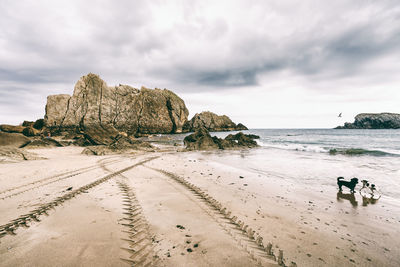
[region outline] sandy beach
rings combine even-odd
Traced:
[[[0,262],[0,267],[108,266],[225,267],[275,266],[288,267],[400,267],[400,1],[280,1],[203,1],[78,1],[19,1],[1,0],[0,5]]]
[[[0,235],[0,266],[126,266],[132,264],[146,266],[277,266],[280,249],[283,253],[283,263],[288,266],[294,262],[299,266],[395,266],[400,265],[399,235],[400,205],[384,198],[374,205],[356,208],[343,196],[335,199],[338,190],[334,187],[302,187],[287,180],[253,171],[240,164],[240,155],[247,151],[227,152],[179,152],[172,150],[161,152],[141,152],[102,156],[88,156],[80,154],[83,148],[75,147],[35,149],[30,151],[46,159],[0,164]],[[272,244],[271,254],[268,249],[268,243]],[[218,210],[213,205],[221,205]]]

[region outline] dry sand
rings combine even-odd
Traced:
[[[236,164],[224,160],[223,153],[215,160],[215,154],[192,152],[162,152],[99,156],[80,155],[82,148],[68,147],[31,150],[46,159],[0,164],[0,236],[0,266],[128,266],[135,263],[139,266],[276,266],[277,262],[263,249],[271,241],[275,257],[282,250],[285,264],[289,266],[293,260],[299,266],[400,266],[399,218],[400,207],[383,199],[366,213],[353,208],[348,201],[332,201],[331,194],[336,195],[336,188],[321,194],[316,186],[311,193],[295,186],[282,179],[267,177],[257,173],[247,171]],[[23,218],[10,225],[18,217],[31,213],[31,217]],[[263,237],[263,241],[257,240],[258,235]]]

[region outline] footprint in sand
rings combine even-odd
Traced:
[[[295,240],[296,239],[297,239],[295,235],[291,234],[288,234],[288,237]]]

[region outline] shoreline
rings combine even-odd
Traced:
[[[172,147],[170,152],[153,152],[99,156],[88,156],[79,154],[83,148],[76,147],[29,150],[49,159],[14,163],[2,163],[0,174],[0,191],[21,187],[4,193],[0,193],[0,197],[21,192],[0,201],[1,226],[58,197],[69,193],[67,189],[71,186],[73,191],[100,178],[154,156],[159,156],[81,193],[49,210],[48,215],[40,215],[40,222],[28,222],[29,228],[22,226],[15,230],[16,235],[7,234],[0,239],[0,256],[3,260],[0,266],[20,265],[25,266],[28,262],[45,266],[90,264],[95,262],[120,266],[128,266],[120,258],[135,260],[142,258],[149,260],[151,265],[179,266],[218,265],[224,266],[257,265],[262,258],[260,250],[251,249],[258,244],[247,245],[241,232],[231,228],[219,214],[214,214],[210,205],[198,199],[192,191],[159,171],[165,171],[183,179],[199,188],[228,209],[236,217],[262,236],[264,245],[271,241],[276,257],[281,249],[286,266],[295,261],[298,266],[350,266],[354,265],[371,266],[395,266],[400,264],[399,241],[395,240],[399,233],[400,218],[396,217],[400,210],[399,200],[384,197],[375,205],[361,206],[360,200],[356,209],[345,196],[337,200],[337,188],[330,185],[323,185],[323,190],[317,185],[294,183],[276,169],[268,173],[252,170],[240,156],[250,152],[175,152]],[[126,227],[123,202],[127,197],[141,208],[141,219],[146,235],[140,239],[151,240],[144,250],[148,256],[136,255],[119,247],[134,247],[135,238],[130,241],[126,232],[137,231]],[[124,183],[129,189],[129,196],[120,189],[120,183]],[[266,266],[277,264],[268,259],[263,262]],[[47,180],[28,185],[41,179]],[[100,237],[91,239],[96,233]],[[40,172],[46,168],[46,175]],[[75,171],[79,174],[69,177]],[[176,228],[180,224],[184,229]]]

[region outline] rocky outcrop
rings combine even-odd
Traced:
[[[43,119],[40,119],[34,122],[29,121],[25,121],[22,123],[22,127],[21,125],[17,126],[11,125],[5,125],[7,124],[0,125],[0,131],[1,131],[9,133],[21,133],[28,137],[35,136],[36,136],[40,134],[43,127]]]
[[[184,146],[185,144],[187,150],[210,150],[219,149],[219,146],[217,141],[216,143],[216,138],[211,137],[211,136],[206,128],[203,127],[199,127],[194,133],[189,135],[184,138]]]
[[[16,148],[18,148],[30,142],[30,139],[19,133],[13,133],[1,132],[0,130],[0,146],[18,147]]]
[[[202,127],[206,128],[209,131],[231,131],[248,130],[247,127],[240,123],[236,125],[228,116],[224,115],[218,115],[208,111],[204,111],[206,112],[196,113],[193,118],[184,125],[184,132],[193,132]]]
[[[345,123],[344,126],[339,126],[335,128],[337,129],[400,129],[400,114],[392,113],[361,113],[356,116],[354,123]]]
[[[0,130],[4,132],[13,133],[22,133],[23,131],[26,127],[22,126],[17,126],[2,124],[4,125],[0,125]]]
[[[83,133],[84,138],[92,145],[109,145],[113,143],[118,138],[119,134],[119,132],[112,127],[110,126],[99,127],[93,126],[88,126],[90,127],[86,127],[84,132]]]
[[[29,126],[30,127],[25,127],[22,132],[25,136],[29,137],[36,136],[40,134],[40,131],[34,128]]]
[[[183,100],[172,92],[166,89],[150,89],[143,87],[140,90],[127,85],[120,85],[110,87],[97,75],[91,73],[81,78],[76,84],[72,96],[66,95],[52,95],[47,98],[45,121],[44,122],[47,127],[59,129],[76,128],[83,130],[90,128],[108,128],[112,127],[121,132],[125,132],[130,135],[137,135],[159,133],[178,133],[182,132],[183,125],[187,121],[188,111]]]
[[[229,135],[224,139],[219,138],[215,136],[212,138],[207,129],[203,127],[199,127],[194,133],[189,135],[184,138],[184,144],[187,150],[203,150],[226,149],[251,148],[258,146],[256,141],[253,140],[257,138],[258,140],[259,136],[253,135],[247,135],[240,132],[234,135]]]

